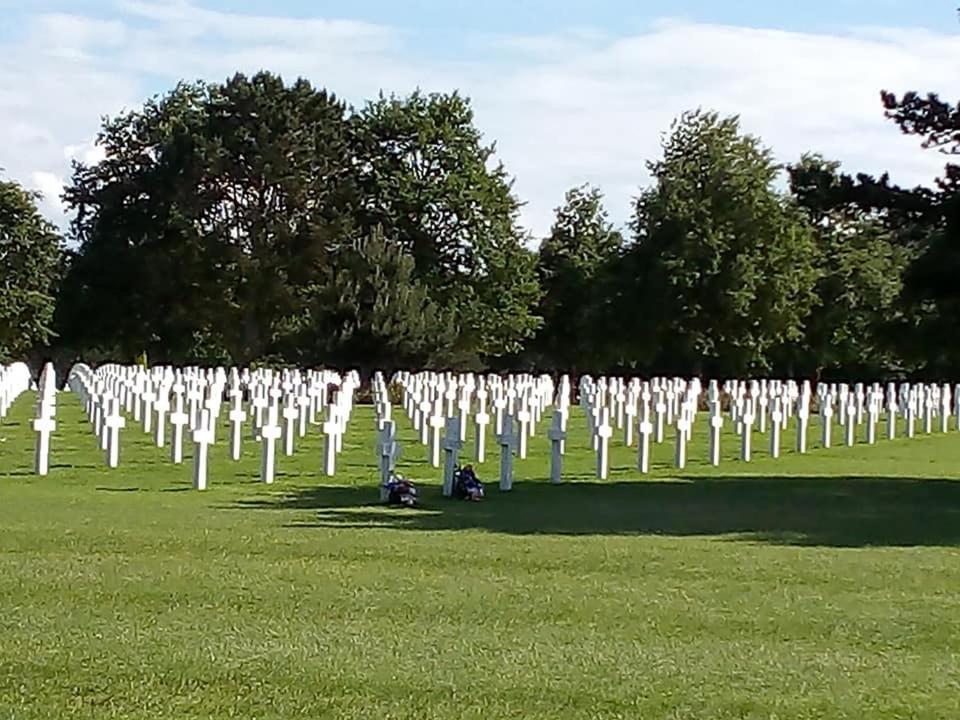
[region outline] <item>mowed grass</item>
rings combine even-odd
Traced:
[[[176,467],[131,420],[123,435],[120,469],[108,470],[74,395],[61,394],[50,476],[32,475],[31,396],[22,397],[0,429],[0,719],[101,718],[960,718],[960,432],[826,450],[818,448],[819,426],[810,427],[811,454],[794,454],[795,430],[785,433],[783,458],[768,458],[766,437],[755,434],[755,462],[742,463],[728,425],[721,468],[707,466],[707,424],[697,422],[685,472],[672,471],[672,440],[654,449],[655,472],[643,479],[634,471],[635,454],[616,437],[610,481],[597,482],[582,415],[572,417],[564,486],[550,486],[546,417],[508,495],[497,490],[498,448],[493,444],[480,475],[489,485],[483,504],[458,503],[439,497],[439,472],[430,467],[405,418],[399,423],[406,446],[401,471],[425,484],[423,509],[411,511],[378,507],[372,410],[357,408],[333,480],[321,476],[322,438],[314,426],[293,458],[279,457],[276,484],[258,484],[259,450],[248,440],[242,462],[231,463],[223,431],[211,453],[210,490],[192,492],[190,459]]]

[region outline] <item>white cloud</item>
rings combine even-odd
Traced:
[[[843,35],[809,34],[664,20],[635,35],[614,36],[579,27],[551,36],[488,37],[468,34],[461,38],[463,57],[431,61],[424,39],[385,26],[340,19],[249,16],[210,11],[182,1],[164,3],[123,0],[113,21],[66,14],[34,15],[15,39],[0,46],[0,133],[4,140],[0,164],[8,174],[46,193],[45,210],[63,225],[55,184],[69,176],[71,159],[96,160],[98,150],[92,145],[101,117],[140,104],[147,96],[184,78],[222,79],[235,71],[274,70],[290,79],[301,74],[356,104],[382,90],[405,93],[418,86],[428,90],[459,90],[473,98],[478,124],[517,180],[516,191],[525,202],[524,221],[537,235],[545,232],[566,189],[586,181],[601,185],[614,220],[627,221],[632,197],[646,180],[646,162],[658,156],[661,136],[678,113],[701,106],[740,115],[745,129],[761,136],[784,162],[810,150],[841,160],[848,171],[889,172],[902,184],[929,183],[942,167],[944,157],[920,149],[917,139],[904,137],[881,113],[879,90],[934,90],[954,97],[960,69],[960,41],[956,36],[901,28],[852,28]]]

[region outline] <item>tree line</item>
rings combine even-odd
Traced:
[[[0,359],[51,357],[61,362],[148,359],[152,362],[327,365],[369,369],[429,368],[732,375],[759,374],[824,377],[917,377],[953,374],[959,369],[960,165],[949,163],[934,187],[902,188],[886,175],[842,174],[838,162],[810,153],[783,167],[760,139],[743,131],[738,119],[699,109],[679,116],[664,137],[661,156],[648,164],[650,181],[634,199],[630,221],[621,231],[610,220],[599,189],[586,185],[568,190],[547,237],[535,239],[521,225],[512,179],[474,123],[470,102],[457,92],[378,97],[357,110],[302,78],[291,84],[263,71],[217,83],[183,83],[132,111],[104,120],[98,139],[104,159],[75,165],[63,198],[74,217],[66,242],[37,211],[37,197],[12,182],[0,182]],[[901,130],[948,155],[960,154],[960,109],[932,95],[882,93],[879,109]]]

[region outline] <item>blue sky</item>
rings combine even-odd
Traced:
[[[358,105],[381,90],[403,94],[415,88],[461,91],[472,99],[479,125],[516,179],[516,192],[526,203],[523,220],[535,237],[547,232],[553,210],[570,186],[591,182],[605,191],[612,219],[620,224],[629,218],[631,200],[646,181],[646,162],[657,157],[661,134],[678,113],[698,106],[740,115],[745,130],[759,135],[785,162],[810,149],[837,159],[850,171],[891,172],[895,180],[907,184],[930,183],[944,159],[920,149],[882,117],[879,90],[934,89],[949,97],[960,97],[960,25],[953,0],[809,0],[805,2],[686,0],[671,2],[504,0],[469,2],[358,0],[353,1],[261,0],[0,0],[0,167],[10,176],[45,193],[44,210],[62,226],[67,218],[58,198],[73,159],[96,160],[93,142],[100,118],[135,106],[183,78],[219,80],[237,70],[272,69],[289,78],[300,74]]]
[[[806,0],[802,2],[786,2],[774,0],[678,0],[653,2],[640,0],[595,0],[579,2],[562,2],[546,0],[485,0],[481,2],[460,2],[440,0],[354,0],[348,3],[328,0],[210,0],[201,4],[205,7],[225,12],[298,17],[340,17],[396,26],[420,32],[432,45],[443,46],[451,40],[442,34],[467,29],[477,32],[506,33],[550,33],[573,27],[593,27],[615,32],[628,32],[641,29],[652,20],[664,17],[683,17],[700,22],[823,32],[865,25],[912,26],[944,31],[956,20],[954,0]],[[86,14],[104,18],[116,15],[116,5],[108,0],[1,0],[0,7],[14,12],[14,17],[52,11]]]

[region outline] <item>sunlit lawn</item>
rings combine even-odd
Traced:
[[[498,447],[492,442],[480,475],[489,485],[483,504],[458,503],[439,497],[439,472],[431,468],[406,419],[400,421],[405,448],[400,470],[427,485],[421,511],[379,508],[372,409],[357,408],[333,479],[322,476],[322,437],[314,427],[293,458],[280,457],[274,486],[258,483],[259,449],[248,440],[241,463],[230,462],[224,431],[212,451],[209,491],[192,491],[190,456],[178,467],[131,420],[123,435],[120,469],[108,470],[74,396],[61,394],[49,477],[32,475],[31,397],[23,396],[0,429],[0,719],[97,718],[704,718],[959,718],[960,699],[960,433],[820,450],[818,426],[811,424],[809,455],[794,454],[795,429],[785,432],[781,460],[768,458],[766,437],[755,435],[755,462],[743,464],[728,426],[720,469],[707,466],[707,423],[697,422],[685,472],[671,470],[672,440],[654,449],[654,473],[642,479],[635,469],[635,451],[616,436],[610,481],[598,482],[582,416],[572,417],[564,486],[550,486],[546,417],[509,495],[497,490]]]

